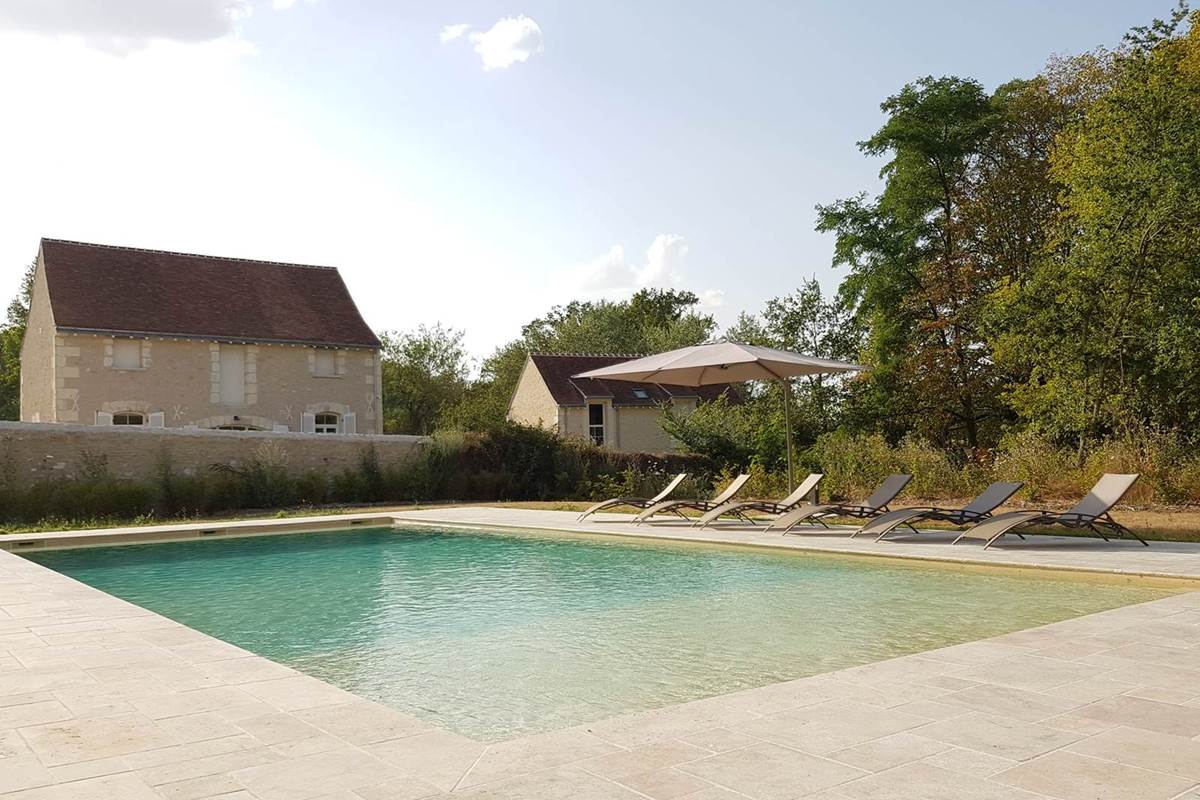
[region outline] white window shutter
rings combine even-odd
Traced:
[[[289,428],[286,424],[274,423],[272,429],[273,432],[288,432]]]
[[[301,431],[307,433],[315,433],[315,414],[311,412],[303,412],[301,416]]]
[[[113,422],[113,417],[112,413],[100,411],[96,411],[96,417],[95,424],[99,426],[111,426]]]
[[[352,434],[356,433],[356,416],[354,412],[349,412],[342,415],[341,422],[341,433],[348,434]]]
[[[152,428],[165,428],[165,413],[160,411],[161,412],[153,412],[148,415],[148,426]]]

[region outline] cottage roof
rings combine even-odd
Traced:
[[[380,342],[363,320],[337,268],[208,256],[43,238],[41,251],[55,324],[60,328],[111,333],[154,334],[192,338],[377,348]]]
[[[557,404],[561,406],[583,406],[588,400],[609,400],[615,405],[652,406],[677,398],[688,398],[706,401],[715,399],[728,391],[730,399],[738,399],[728,384],[689,387],[650,383],[574,378],[575,374],[641,357],[636,355],[584,354],[556,354],[534,353],[529,358],[542,377]]]

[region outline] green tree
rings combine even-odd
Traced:
[[[837,298],[826,298],[816,280],[811,278],[790,294],[769,300],[760,315],[743,314],[725,334],[736,341],[798,352],[817,357],[853,361],[858,358],[862,343],[862,332],[852,313]],[[792,410],[794,446],[810,446],[819,435],[838,426],[848,382],[845,378],[831,375],[814,375],[793,379]],[[730,413],[753,416],[764,429],[754,437],[755,447],[752,460],[772,468],[784,462],[786,426],[784,421],[782,392],[776,383],[765,383],[742,391],[744,403],[731,409]],[[711,418],[711,414],[697,417],[690,423],[695,428]]]
[[[464,332],[439,325],[431,327],[421,326],[412,332],[385,332],[381,334],[382,347],[381,366],[385,432],[427,435],[442,426],[448,413],[460,403],[468,387],[469,360],[463,345]]]
[[[1082,450],[1087,441],[1146,424],[1193,433],[1200,423],[1200,284],[1200,192],[1200,32],[1196,13],[1188,21],[1182,8],[1168,20],[1135,30],[1111,60],[1111,69],[1098,94],[1061,134],[1051,156],[1051,174],[1062,187],[1062,209],[1052,225],[1052,247],[1025,284],[1007,290],[997,311],[1010,321],[996,348],[1001,362],[1031,364],[1027,378],[1014,387],[1008,399],[1027,422],[1060,439],[1075,439]]]
[[[1061,100],[1048,92],[1045,81],[1014,81],[988,95],[976,81],[952,78],[921,78],[882,104],[888,119],[875,135],[859,145],[867,154],[889,158],[883,169],[885,191],[873,201],[862,195],[818,208],[818,230],[836,233],[835,264],[850,267],[839,296],[865,331],[863,359],[872,369],[852,390],[845,415],[854,427],[882,430],[895,440],[912,431],[944,446],[962,446],[972,450],[993,445],[1013,415],[998,393],[1014,377],[998,366],[991,350],[989,297],[1008,280],[1021,280],[1045,245],[1044,223],[1055,207],[1056,186],[1047,176],[1049,147],[1065,121]]]
[[[20,416],[20,352],[28,318],[36,266],[34,261],[25,269],[17,296],[9,303],[5,322],[0,328],[0,419],[17,420]]]

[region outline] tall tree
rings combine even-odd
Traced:
[[[448,413],[460,403],[467,389],[470,363],[463,344],[463,332],[438,325],[431,327],[422,326],[411,332],[384,332],[380,337],[383,344],[381,364],[385,433],[430,434],[445,422]]]
[[[1112,59],[1111,69],[1098,94],[1064,131],[1053,150],[1051,174],[1062,186],[1063,207],[1053,226],[1053,249],[1019,292],[1012,292],[1002,312],[1012,321],[997,350],[1002,360],[1033,364],[1027,379],[1014,388],[1010,399],[1024,418],[1049,433],[1083,443],[1129,426],[1147,424],[1194,432],[1200,424],[1200,356],[1195,345],[1200,333],[1200,140],[1200,15],[1187,18],[1182,6],[1171,18],[1134,31]]]
[[[0,328],[0,420],[18,420],[20,415],[20,352],[28,317],[37,262],[33,262],[25,270],[18,293],[8,306],[6,320]]]
[[[920,79],[881,105],[888,117],[881,130],[859,146],[868,154],[889,157],[882,171],[886,186],[879,198],[856,197],[819,208],[818,229],[836,233],[835,263],[851,268],[839,292],[867,332],[864,358],[873,368],[853,394],[851,413],[861,426],[881,429],[895,437],[913,430],[940,444],[974,449],[993,445],[1012,415],[999,396],[999,389],[1013,378],[994,362],[988,328],[990,295],[1007,281],[1021,279],[1044,246],[1043,223],[1054,208],[1056,188],[1047,175],[1049,146],[1064,122],[1059,103],[1039,81],[1008,83],[989,96],[977,82],[952,77]]]
[[[732,340],[798,352],[817,357],[852,361],[858,358],[862,342],[862,332],[853,315],[837,298],[826,298],[817,280],[809,279],[792,293],[769,300],[759,316],[744,314],[726,333]],[[847,386],[846,378],[834,375],[811,375],[794,380],[793,402],[794,436],[799,445],[810,444],[820,434],[836,427]],[[766,402],[766,414],[772,420],[779,415],[778,428],[783,431],[780,391],[774,383],[758,387],[758,395],[747,395],[748,402],[754,402],[760,395]]]

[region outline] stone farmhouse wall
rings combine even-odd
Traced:
[[[373,446],[381,464],[395,464],[413,457],[421,449],[424,437],[395,435],[312,434],[293,432],[237,431],[155,428],[127,426],[103,427],[50,423],[0,422],[0,488],[9,482],[20,485],[44,479],[82,477],[102,462],[112,477],[138,479],[153,477],[165,457],[179,474],[197,474],[207,471],[214,464],[242,465],[256,457],[283,464],[295,475],[312,470],[336,472],[356,466],[369,446]]]
[[[379,362],[374,350],[363,348],[330,350],[336,359],[336,371],[327,377],[315,374],[316,348],[284,344],[233,345],[215,342],[161,337],[126,338],[139,344],[141,359],[136,369],[114,367],[114,337],[60,332],[53,336],[54,358],[35,357],[37,341],[27,335],[28,351],[23,361],[23,380],[29,370],[22,402],[22,419],[32,421],[94,424],[98,412],[113,413],[128,411],[162,414],[162,426],[214,428],[220,425],[244,424],[270,431],[277,426],[300,432],[304,413],[332,412],[342,417],[353,412],[357,420],[356,433],[382,433]],[[220,357],[224,348],[237,349],[244,357],[244,401],[234,406],[222,403]],[[53,401],[46,398],[41,365],[53,363]]]

